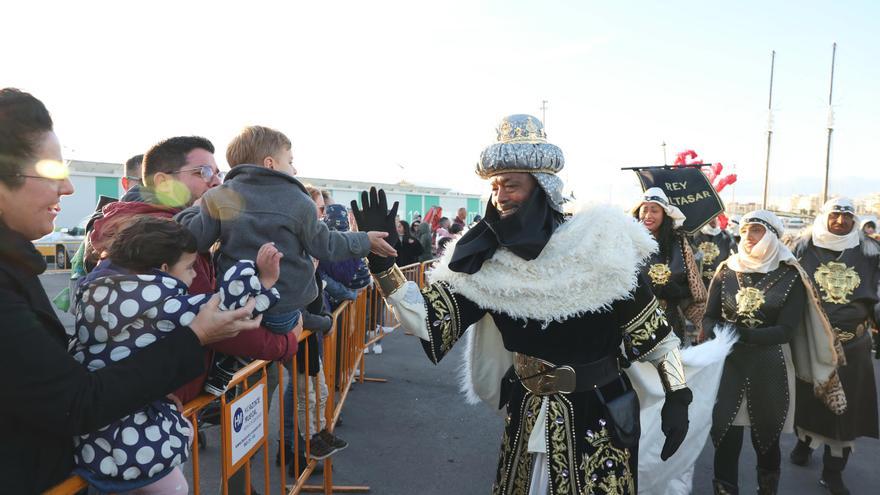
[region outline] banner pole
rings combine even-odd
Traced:
[[[830,154],[833,129],[833,110],[832,106],[833,84],[835,63],[836,51],[836,41],[833,45],[830,83],[828,105],[827,140],[826,147],[826,154],[825,173],[823,187],[822,202],[823,206],[828,199],[830,160]]]
[[[767,138],[764,185],[762,205],[762,209],[767,209],[768,201],[769,171],[770,157],[771,141],[773,132],[772,127],[773,123],[772,118],[772,106],[773,84],[775,64],[775,49],[771,53],[770,90],[769,88],[768,109]]]

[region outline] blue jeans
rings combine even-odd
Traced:
[[[275,314],[264,313],[262,321],[262,326],[275,334],[286,334],[291,331],[301,316],[301,310],[293,310],[293,311]]]

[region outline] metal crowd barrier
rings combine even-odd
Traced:
[[[360,291],[356,300],[343,302],[332,314],[333,321],[331,330],[323,339],[322,369],[328,391],[326,406],[323,411],[315,378],[302,380],[307,407],[309,394],[314,394],[315,410],[305,407],[304,449],[306,465],[300,467],[298,434],[292,433],[294,472],[302,473],[288,485],[284,425],[285,410],[283,398],[286,381],[291,373],[294,399],[292,415],[295,433],[300,431],[298,408],[300,399],[298,357],[293,356],[289,371],[281,363],[255,360],[237,372],[226,393],[219,397],[205,393],[185,405],[182,414],[190,420],[194,427],[192,453],[188,463],[192,471],[192,493],[199,495],[202,476],[199,460],[199,415],[206,407],[216,404],[220,407],[221,448],[222,454],[220,475],[223,495],[227,495],[229,480],[238,473],[243,471],[246,493],[250,493],[252,460],[262,450],[264,488],[270,494],[269,430],[268,419],[270,391],[268,385],[269,373],[278,373],[278,392],[280,460],[280,494],[295,495],[306,492],[322,492],[329,495],[335,491],[350,493],[370,491],[366,486],[337,486],[333,484],[332,456],[325,459],[321,486],[306,484],[320,461],[309,455],[311,440],[307,426],[316,415],[324,415],[327,430],[332,433],[353,383],[381,382],[386,380],[366,377],[364,350],[386,336],[385,328],[400,325],[374,284]],[[74,495],[87,488],[86,482],[78,476],[73,476],[43,493],[47,495]],[[423,286],[425,282],[425,271],[434,261],[409,265],[402,268],[406,278]],[[313,333],[305,329],[299,339],[307,376],[309,355],[318,349],[310,349],[308,338]]]

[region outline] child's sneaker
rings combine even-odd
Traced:
[[[383,350],[381,343],[378,342],[373,345],[372,353],[376,354],[382,354]]]
[[[343,450],[348,446],[347,442],[329,432],[329,431],[325,429],[316,434],[322,437],[326,443],[337,450],[337,452]]]
[[[309,453],[311,457],[319,460],[323,460],[341,450],[342,450],[331,445],[317,432],[310,440]]]
[[[218,396],[223,394],[234,377],[235,373],[242,368],[248,361],[232,356],[218,354],[214,359],[203,390],[213,395]]]

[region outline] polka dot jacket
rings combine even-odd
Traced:
[[[95,371],[110,363],[122,360],[144,348],[173,331],[190,324],[203,304],[210,300],[211,294],[189,295],[185,283],[159,269],[147,274],[126,274],[108,264],[97,277],[78,288],[75,331],[71,343],[71,350],[76,360]],[[119,490],[121,480],[129,490],[144,485],[165,474],[188,459],[191,426],[170,401],[157,400],[135,413],[124,417],[90,434],[74,437],[76,471],[99,489]],[[264,312],[279,300],[278,291],[263,288],[257,276],[254,262],[241,260],[226,271],[220,283],[221,310],[239,309],[252,296],[256,302],[255,314]]]

